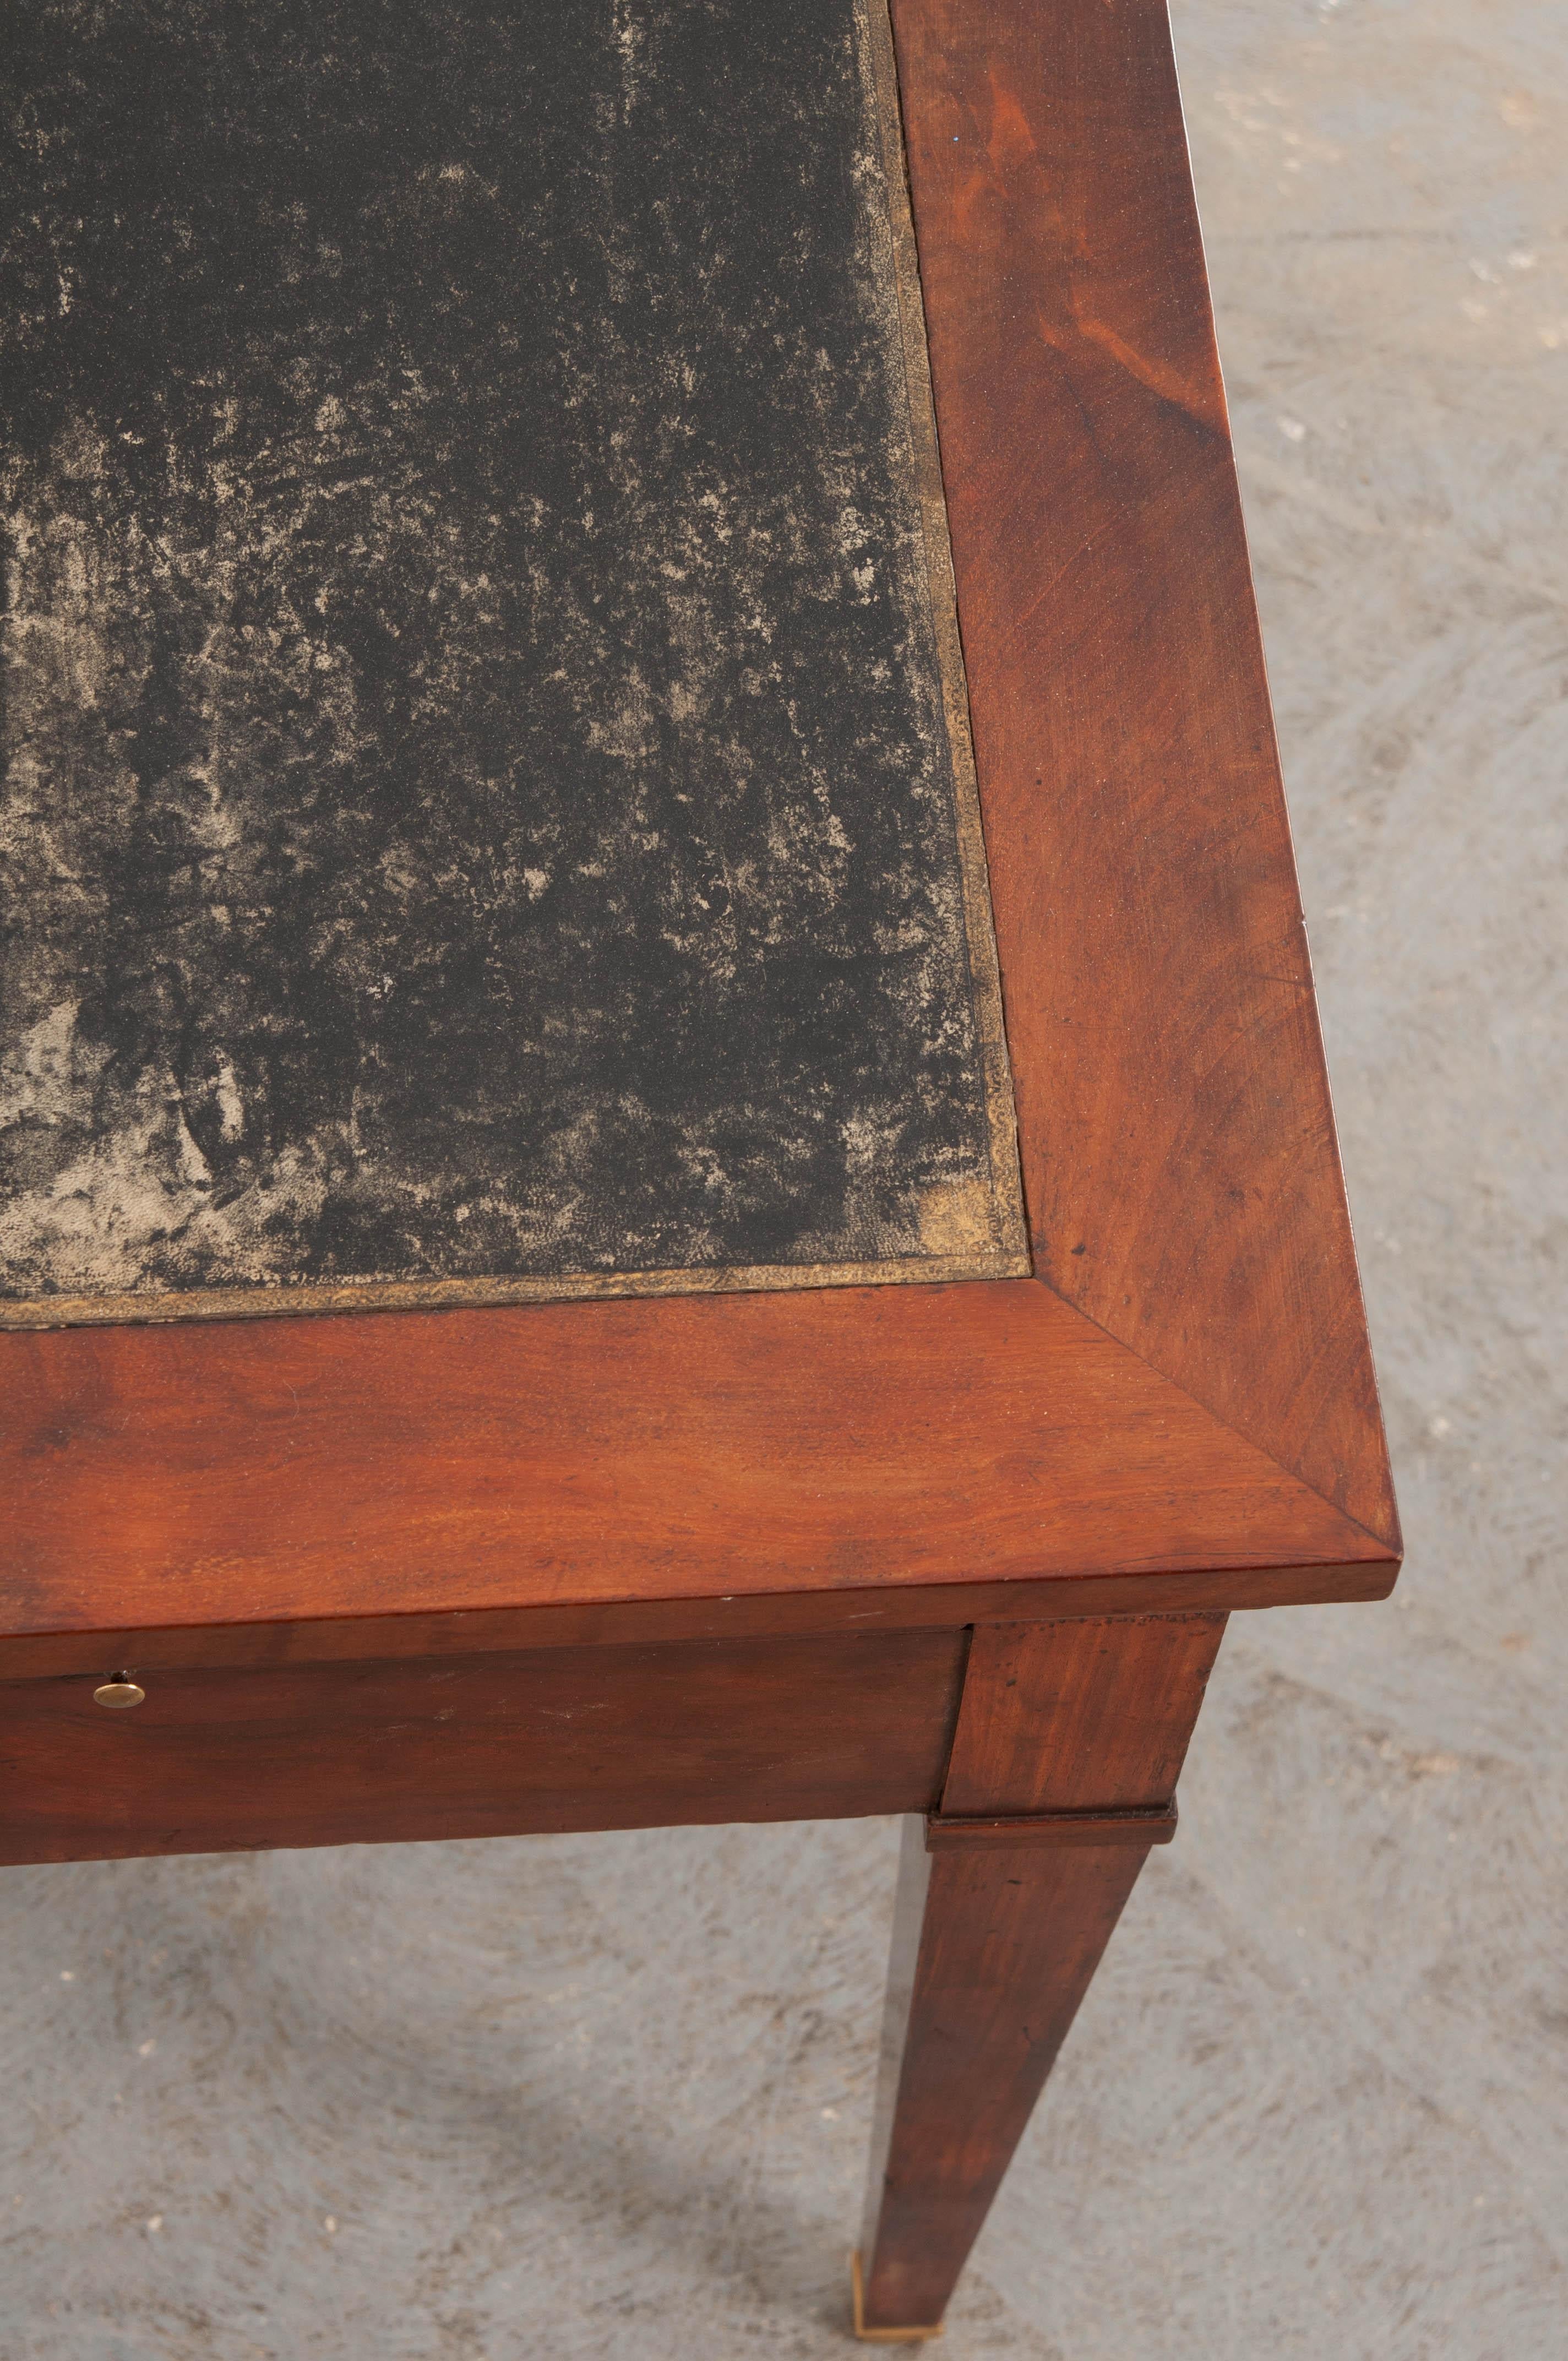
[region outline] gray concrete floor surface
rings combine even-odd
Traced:
[[[1531,2360],[1568,2351],[1563,1703],[1564,925],[1562,901],[1568,602],[1568,16],[1548,0],[1181,0],[1179,49],[1340,1118],[1410,1550],[1394,1604],[1235,1618],[1189,1763],[1179,1842],[1153,1858],[980,2244],[948,2324],[953,2361]],[[4,2361],[719,2361],[845,2353],[845,2251],[857,2220],[896,1845],[880,1821],[16,1870],[3,1879],[0,2355]]]

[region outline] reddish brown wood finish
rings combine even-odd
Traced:
[[[94,1705],[91,1678],[0,1686],[0,1862],[927,1810],[938,1795],[958,1702],[966,1641],[960,1631],[500,1653],[434,1664],[372,1664],[144,1675],[146,1703],[124,1711]]]
[[[30,1634],[0,1641],[0,1681],[90,1672],[98,1678],[126,1662],[142,1670],[422,1660],[531,1647],[609,1645],[814,1633],[959,1628],[989,1620],[1116,1613],[1129,1593],[1128,1576],[1061,1575],[1048,1578],[828,1592],[800,1591],[397,1615]],[[1140,1573],[1133,1595],[1148,1608],[1172,1612],[1378,1599],[1390,1589],[1397,1564],[1378,1554],[1354,1563]]]
[[[174,1327],[88,1329],[0,1338],[7,1400],[3,1479],[11,1529],[0,1571],[0,1627],[8,1635],[299,1624],[380,1616],[719,1599],[749,1595],[865,1593],[868,1612],[888,1587],[1262,1567],[1252,1598],[1266,1604],[1276,1570],[1318,1568],[1325,1595],[1389,1583],[1390,1552],[1040,1286],[1029,1281]]]
[[[871,2329],[936,2325],[1157,1831],[1082,1846],[939,1840],[955,1796],[970,1814],[1098,1810],[1169,1805],[1224,1624],[1220,1616],[1059,1623],[978,1633],[969,1660],[941,1817],[927,1831],[913,1823],[903,1850],[863,2251],[864,2322]]]
[[[890,2114],[879,2110],[862,2245],[865,2323],[871,2328],[936,2327],[1144,1861],[1148,1847],[926,1850],[919,1822],[912,1822],[902,1857],[888,2008],[894,2026],[884,2039],[883,2074],[898,2074]]]
[[[338,1623],[540,1613],[565,1637],[685,1633],[693,1611],[748,1600],[751,1630],[885,1612],[888,1593],[1061,1579],[1079,1607],[1174,1603],[1168,1582],[1223,1576],[1205,1604],[1381,1594],[1398,1552],[1313,1018],[1165,19],[1157,0],[897,0],[893,14],[1036,1265],[1046,1281],[0,1336],[0,1485],[12,1531],[0,1572],[0,1632],[19,1672],[60,1663],[28,1642],[180,1633],[185,1661],[421,1645],[331,1634]],[[458,1645],[517,1645],[514,1621]]]
[[[1036,1269],[1055,1290],[1387,1543],[1397,1532],[1321,1058],[1165,6],[1157,0],[892,0],[910,175]]]
[[[1227,1607],[1383,1595],[1399,1549],[1314,1018],[1166,21],[1160,0],[894,0],[893,16],[1036,1266],[1033,1281],[1,1335],[0,1860],[890,1810],[942,1812],[909,1825],[866,2257],[869,2325],[934,2325],[1169,1800]],[[148,1697],[126,1714],[94,1707],[90,1684],[130,1662]]]
[[[1227,1619],[1218,1613],[992,1626],[975,1631],[964,1698],[942,1798],[943,1815],[1125,1809],[1163,1806],[1173,1792]]]

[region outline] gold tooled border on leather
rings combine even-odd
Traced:
[[[270,1282],[0,1298],[0,1330],[462,1307],[1021,1278],[1033,1274],[1021,1187],[1014,1108],[932,390],[891,23],[885,0],[853,0],[856,44],[867,101],[881,143],[887,210],[881,221],[872,208],[873,260],[894,296],[912,474],[921,517],[923,568],[938,669],[954,793],[966,946],[987,1116],[990,1186],[933,1192],[929,1251],[867,1260],[529,1275]]]

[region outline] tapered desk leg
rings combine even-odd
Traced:
[[[856,2329],[864,2338],[892,2342],[937,2334],[947,2301],[1150,1846],[1174,1828],[1170,1800],[1224,1619],[1192,1616],[981,1628],[975,1635],[941,1813],[905,1823],[865,2227],[856,2268]]]

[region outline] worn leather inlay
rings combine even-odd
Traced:
[[[885,38],[845,0],[577,0],[547,8],[382,0],[19,0],[0,75],[0,453],[6,566],[0,1250],[10,1321],[1014,1270],[1022,1267],[1010,1115],[923,369],[901,181],[889,170]]]

